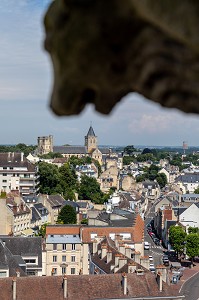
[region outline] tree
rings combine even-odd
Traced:
[[[60,185],[60,177],[58,167],[54,165],[46,163],[47,162],[40,162],[38,166],[39,166],[39,176],[40,182],[39,189],[40,193],[47,194],[49,194],[62,193],[62,189]]]
[[[199,228],[197,227],[190,227],[189,226],[188,231],[189,234],[194,233],[199,233]]]
[[[195,189],[194,192],[195,194],[199,194],[199,187]]]
[[[134,147],[133,145],[129,145],[124,148],[124,153],[129,154],[127,155],[132,155],[133,153],[133,152],[137,151]]]
[[[81,220],[81,224],[89,225],[88,224],[88,220],[89,219],[85,218]]]
[[[46,226],[50,224],[51,223],[45,223],[42,225],[41,226],[38,232],[38,236],[42,236],[44,238],[46,234]]]
[[[194,257],[199,255],[199,237],[198,233],[191,233],[187,236],[186,243],[186,253],[191,259],[193,263],[193,261]]]
[[[152,150],[148,148],[144,148],[142,152],[142,155],[150,153],[152,153]]]
[[[95,203],[102,204],[104,203],[104,195],[102,191],[100,190],[100,186],[96,179],[92,177],[89,177],[85,175],[81,176],[81,181],[79,189],[79,199],[91,200],[91,201]]]
[[[169,241],[173,248],[177,253],[177,256],[179,253],[183,253],[184,249],[184,247],[186,239],[186,232],[181,228],[183,227],[172,225],[169,229]]]
[[[167,183],[167,178],[165,174],[163,173],[158,173],[157,178],[156,176],[156,181],[157,181],[160,187],[161,188],[165,187],[165,186]]]
[[[61,211],[59,213],[57,221],[58,224],[75,224],[77,223],[77,219],[75,209],[71,206],[67,204],[61,209]]]

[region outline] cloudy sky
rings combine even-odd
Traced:
[[[81,115],[70,117],[57,117],[48,109],[49,98],[51,90],[52,78],[51,65],[48,55],[43,49],[43,42],[44,34],[42,21],[44,13],[50,0],[0,0],[0,129],[0,144],[15,144],[21,142],[28,144],[36,144],[38,136],[53,134],[55,145],[69,144],[80,145],[84,143],[84,136],[87,132],[91,122],[100,144],[107,145],[162,145],[181,146],[183,141],[187,141],[189,145],[195,146],[199,145],[199,117],[194,115],[186,115],[176,110],[162,109],[159,105],[146,100],[142,97],[136,94],[130,94],[123,99],[120,102],[109,116],[104,116],[99,114],[94,111],[92,106],[87,107]]]

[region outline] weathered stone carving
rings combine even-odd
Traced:
[[[50,53],[53,64],[54,74],[54,83],[51,102],[51,108],[58,115],[68,115],[80,113],[87,103],[93,103],[97,111],[107,115],[118,101],[129,92],[135,91],[154,101],[159,103],[163,106],[178,108],[185,112],[199,113],[199,17],[199,1],[195,0],[90,0],[57,0],[52,2],[46,14],[44,22],[46,31],[45,48]]]

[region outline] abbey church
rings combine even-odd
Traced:
[[[53,143],[53,137],[52,135],[48,136],[38,137],[38,144],[37,153],[40,155],[46,154],[50,152],[58,153],[62,154],[63,157],[70,158],[71,156],[75,156],[79,157],[88,156],[96,160],[101,164],[102,164],[103,160],[106,156],[110,154],[110,149],[106,148],[99,148],[98,145],[98,141],[92,126],[91,125],[86,136],[85,137],[85,141],[84,146],[54,146]]]

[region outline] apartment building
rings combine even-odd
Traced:
[[[13,153],[9,152],[7,153],[0,153],[0,191],[4,191],[4,192],[8,193],[12,191],[19,191],[20,195],[24,196],[34,194],[36,194],[38,190],[38,182],[37,167],[31,163],[25,158],[23,153]]]

